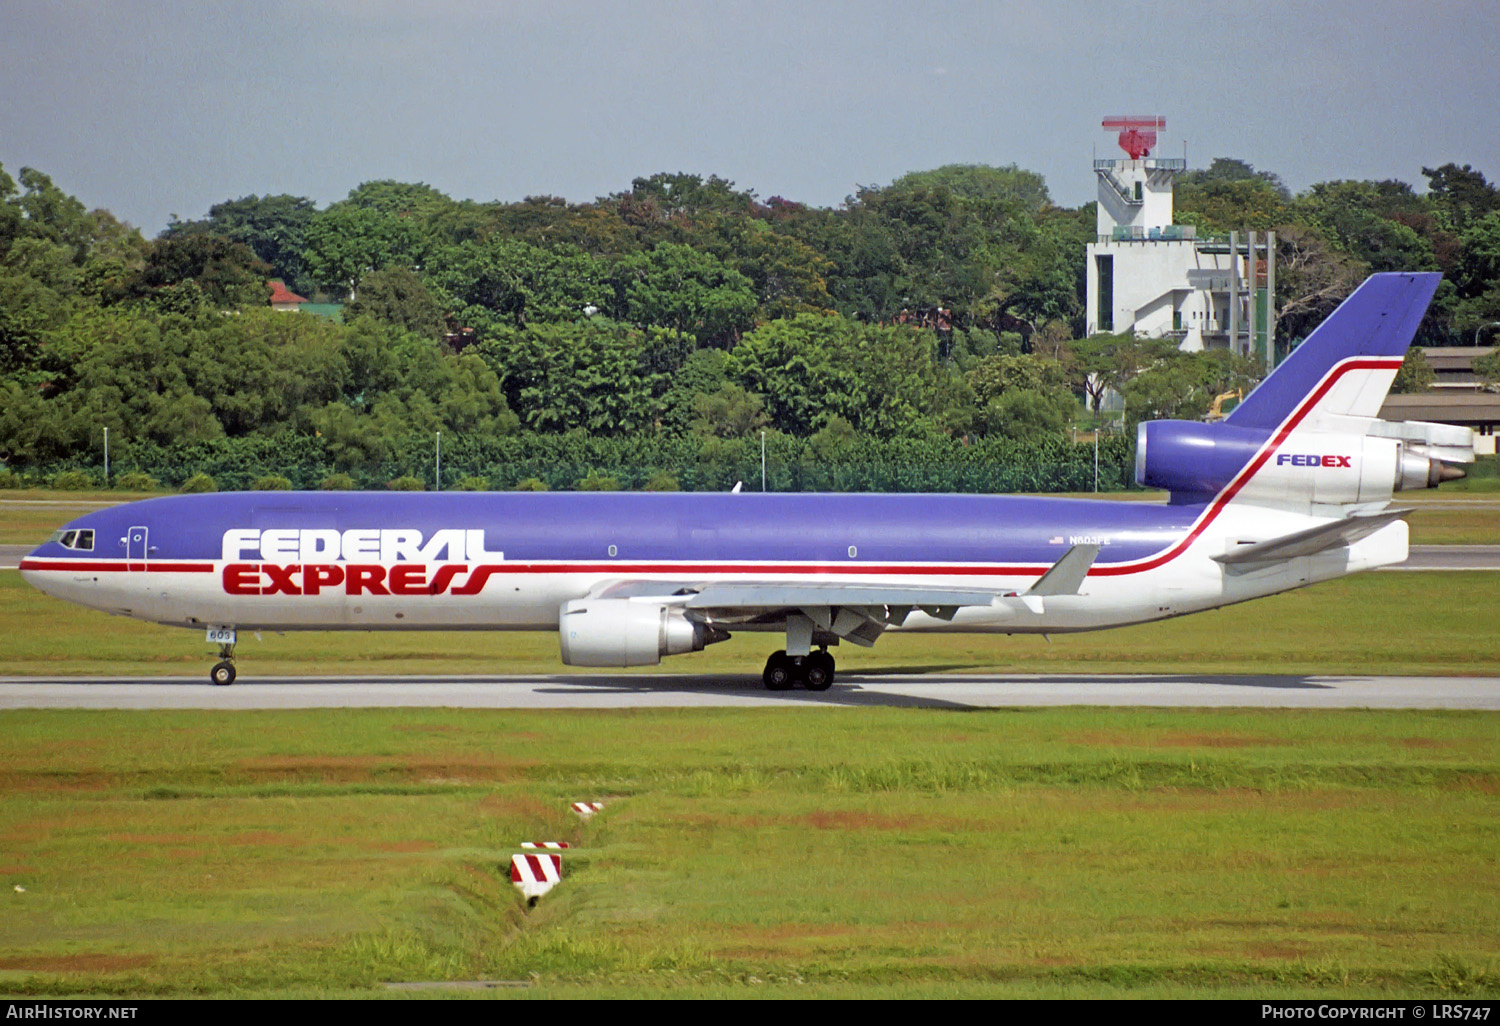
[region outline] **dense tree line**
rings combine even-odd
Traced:
[[[905,487],[895,470],[827,479],[806,468],[849,464],[851,452],[872,466],[967,466],[978,451],[1028,466],[1073,466],[1054,449],[1084,418],[1080,402],[1111,388],[1125,396],[1127,419],[1201,416],[1217,393],[1253,385],[1256,369],[1226,353],[1181,354],[1170,344],[1121,336],[1081,337],[1085,245],[1094,235],[1095,207],[1057,208],[1039,175],[1013,167],[950,166],[860,190],[835,210],[758,196],[718,177],[660,173],[588,204],[537,196],[513,203],[457,201],[424,184],[369,181],[322,210],[308,198],[272,194],[229,200],[148,240],[103,210],[90,211],[37,170],[0,171],[0,456],[16,471],[97,463],[103,428],[137,452],[316,453],[295,475],[301,485],[340,472],[365,483],[414,474],[436,431],[456,447],[502,444],[513,474],[475,448],[468,469],[500,488],[528,480],[563,488],[591,478],[639,488],[655,467],[685,487],[721,487],[766,431],[788,487]],[[1425,195],[1400,182],[1328,182],[1293,197],[1275,175],[1223,158],[1178,180],[1177,219],[1207,232],[1246,228],[1278,231],[1278,332],[1295,343],[1372,270],[1442,269],[1446,278],[1421,333],[1424,342],[1472,341],[1500,320],[1500,192],[1469,166],[1428,169]],[[307,296],[343,302],[343,322],[270,310],[268,278]],[[574,459],[555,446],[570,438],[654,457]],[[1001,482],[959,474],[928,484],[987,487]],[[164,483],[183,477],[141,455]],[[1069,470],[1050,485],[1077,486]]]

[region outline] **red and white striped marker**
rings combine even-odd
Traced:
[[[561,880],[561,857],[557,855],[533,855],[517,854],[512,856],[511,878],[514,885],[519,888],[526,898],[533,900],[545,894]]]
[[[573,811],[582,817],[587,818],[601,810],[604,806],[602,802],[574,802],[571,807]]]
[[[520,847],[524,849],[570,849],[570,842],[550,841],[539,842],[533,841],[527,841],[521,843]]]

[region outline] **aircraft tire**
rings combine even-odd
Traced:
[[[804,663],[804,685],[808,691],[827,691],[834,681],[834,659],[825,652],[818,652],[808,656]]]
[[[778,691],[789,690],[794,684],[793,665],[784,650],[773,653],[769,658],[763,673],[763,682],[768,690]]]
[[[236,677],[236,672],[233,664],[227,661],[221,661],[212,668],[210,676],[213,684],[217,686],[226,686],[232,684]]]

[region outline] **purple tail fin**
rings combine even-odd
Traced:
[[[1440,273],[1383,273],[1372,275],[1302,342],[1226,419],[1226,423],[1243,428],[1276,429],[1311,399],[1312,409],[1303,408],[1301,414],[1375,417],[1441,279]]]

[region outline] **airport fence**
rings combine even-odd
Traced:
[[[378,452],[351,452],[317,436],[287,434],[172,445],[125,441],[111,444],[109,484],[177,490],[206,474],[216,490],[248,490],[279,478],[295,489],[315,489],[331,485],[368,489],[418,486],[432,489],[440,466],[442,488],[644,490],[727,491],[739,481],[745,490],[760,490],[762,478],[761,439],[648,438],[522,434],[499,437],[442,436],[440,447],[432,435],[385,443]],[[778,434],[765,440],[765,488],[776,491],[1012,493],[1016,492],[1089,492],[1096,487],[1095,446],[1058,440],[1023,442],[999,439],[853,439],[833,447]],[[102,451],[62,461],[0,468],[0,486],[98,487],[106,484]],[[1122,436],[1107,436],[1097,446],[1097,489],[1116,492],[1133,486],[1133,446]]]

